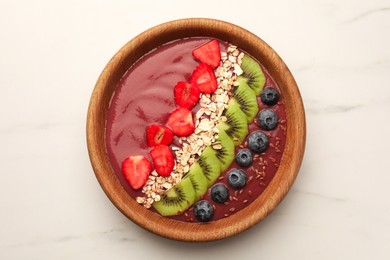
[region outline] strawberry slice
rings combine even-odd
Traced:
[[[173,131],[176,135],[181,136],[187,136],[192,133],[194,132],[195,128],[193,119],[191,111],[186,108],[180,107],[172,112],[168,119],[167,123],[168,125]]]
[[[193,50],[192,55],[198,60],[203,63],[205,63],[209,65],[213,68],[214,68],[218,67],[221,59],[221,56],[219,44],[218,40],[213,40]]]
[[[151,152],[150,150],[150,154],[152,158],[156,172],[160,175],[165,177],[170,175],[175,165],[173,153],[169,147],[165,145],[157,145]]]
[[[192,109],[198,101],[200,97],[200,91],[197,86],[193,84],[181,81],[176,84],[176,85],[174,89],[174,93],[175,99],[176,104],[180,106],[188,109]]]
[[[192,84],[196,84],[200,91],[203,93],[209,94],[214,92],[217,88],[217,82],[213,71],[211,67],[205,63],[200,63],[193,72],[190,78],[190,81]]]
[[[132,188],[136,190],[141,188],[145,183],[151,171],[151,165],[149,161],[143,156],[131,156],[127,158],[122,162],[122,174],[123,172],[125,178]]]
[[[150,147],[153,147],[161,144],[162,145],[169,145],[173,140],[174,133],[168,128],[167,127],[155,124],[151,124],[153,125],[148,126],[146,132],[147,142]]]

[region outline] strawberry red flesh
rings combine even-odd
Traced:
[[[151,171],[151,165],[149,161],[143,156],[131,156],[127,158],[122,162],[122,174],[123,172],[125,178],[132,188],[136,190],[140,189],[145,183],[148,178]]]
[[[195,131],[195,127],[191,111],[186,108],[181,107],[173,111],[169,117],[167,122],[168,126],[172,129],[175,134],[179,136],[187,136]]]
[[[170,175],[173,170],[174,166],[174,158],[173,154],[171,150],[168,146],[164,145],[157,145],[151,152],[150,150],[150,154],[152,158],[156,172],[160,175],[165,177]]]
[[[217,82],[213,71],[211,67],[205,63],[200,63],[193,72],[190,78],[191,83],[196,85],[202,93],[210,94],[214,92],[217,88]]]
[[[175,99],[176,104],[180,106],[188,109],[192,109],[198,101],[200,97],[200,91],[196,85],[194,84],[189,83],[181,81],[176,84],[176,85],[174,89],[174,93]]]
[[[221,59],[221,54],[218,40],[213,40],[193,50],[192,55],[198,60],[203,63],[205,63],[214,68],[218,67]]]
[[[149,126],[148,127],[146,131],[147,142],[150,147],[153,147],[161,144],[162,145],[169,145],[173,140],[174,133],[168,128],[167,127],[155,124],[153,124]]]

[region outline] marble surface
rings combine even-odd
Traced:
[[[43,1],[0,0],[0,207],[0,259],[172,259],[329,259],[390,259],[390,172],[388,167],[390,139],[390,2],[386,0],[361,1],[357,0],[231,1],[83,1]],[[225,20],[241,26],[260,36],[274,48],[289,66],[300,87],[307,113],[307,148],[300,173],[289,195],[268,218],[248,231],[230,239],[206,244],[181,243],[161,238],[140,228],[124,217],[110,202],[100,187],[92,171],[86,149],[85,124],[88,102],[96,80],[105,65],[115,52],[130,39],[150,27],[166,21],[185,17],[207,17]]]

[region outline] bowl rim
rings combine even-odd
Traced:
[[[155,26],[138,35],[124,45],[113,57],[104,68],[97,81],[91,96],[87,116],[87,123],[86,128],[88,152],[95,175],[105,193],[114,205],[127,217],[141,227],[151,232],[170,239],[196,242],[218,240],[232,236],[244,231],[261,221],[278,205],[288,192],[296,178],[303,159],[306,140],[306,125],[305,114],[302,99],[297,85],[294,78],[284,62],[274,50],[259,37],[245,29],[233,24],[219,20],[207,18],[186,18],[171,21]],[[263,193],[244,209],[227,218],[205,224],[195,223],[186,223],[166,218],[144,208],[133,200],[119,182],[111,166],[105,147],[105,128],[106,114],[111,98],[119,79],[123,76],[123,68],[128,68],[141,57],[150,51],[163,44],[173,40],[196,36],[213,37],[233,44],[249,53],[262,63],[276,82],[285,97],[285,106],[287,121],[287,132],[285,148],[279,168]]]

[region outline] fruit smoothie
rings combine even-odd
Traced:
[[[277,172],[284,150],[286,134],[286,116],[282,93],[267,71],[260,63],[238,48],[225,42],[208,38],[187,38],[165,44],[145,55],[132,66],[122,77],[111,100],[106,123],[106,149],[114,171],[124,188],[138,203],[160,215],[180,221],[193,222],[208,222],[228,217],[246,207],[262,193]]]

